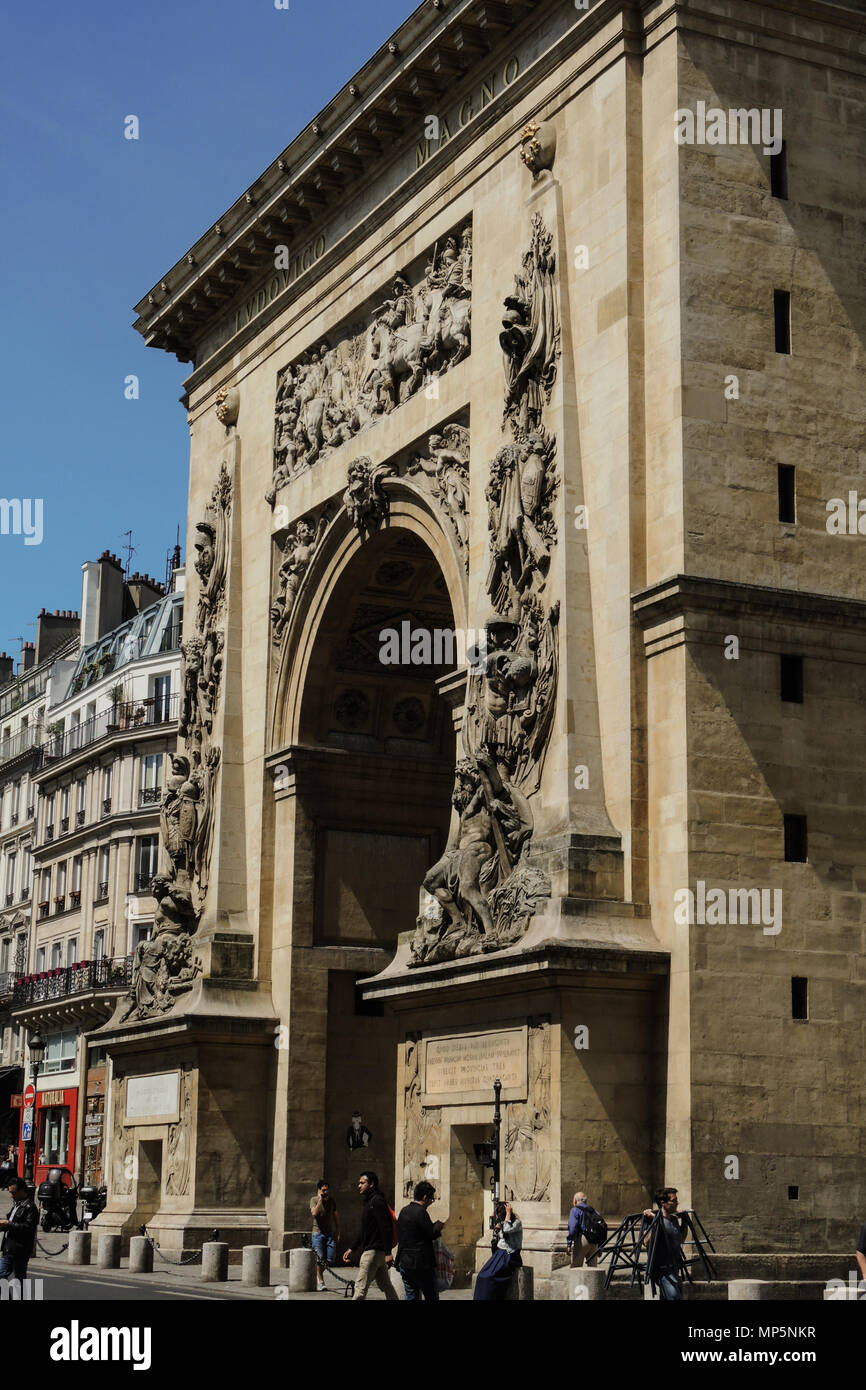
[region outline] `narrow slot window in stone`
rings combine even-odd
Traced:
[[[788,194],[787,145],[783,142],[779,153],[770,157],[770,176],[771,192],[773,197],[787,200]]]
[[[805,815],[797,814],[785,814],[784,819],[784,857],[786,862],[807,862],[807,819]]]
[[[791,353],[791,295],[789,291],[781,290],[774,290],[774,305],[775,349],[776,353],[788,355]]]
[[[792,977],[791,983],[792,991],[792,1018],[796,1020],[808,1020],[808,981],[806,977]]]
[[[800,655],[782,654],[780,658],[780,693],[782,702],[803,703],[803,659]]]
[[[778,517],[780,522],[795,523],[796,519],[795,467],[791,465],[778,465]]]

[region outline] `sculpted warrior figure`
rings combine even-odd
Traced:
[[[428,440],[428,458],[416,454],[409,462],[407,472],[411,476],[423,473],[454,528],[460,546],[465,552],[468,542],[469,477],[469,431],[464,425],[448,424],[441,434],[432,434]]]
[[[188,890],[164,874],[156,874],[152,883],[152,892],[157,901],[152,938],[139,943],[135,950],[132,985],[129,996],[130,1005],[123,1019],[134,1016],[141,1018],[170,1009],[182,987],[188,987],[196,973],[190,946],[190,932],[194,929],[195,919]]]
[[[190,760],[182,755],[171,755],[172,772],[167,781],[160,811],[160,822],[162,841],[176,879],[188,883],[193,868],[198,812],[198,789],[190,777]]]
[[[423,886],[440,904],[444,914],[439,925],[420,923],[414,939],[412,964],[418,965],[475,952],[495,944],[496,928],[489,900],[499,884],[507,880],[520,856],[523,845],[532,832],[533,818],[525,797],[501,777],[492,754],[483,749],[475,758],[461,760],[457,765],[452,803],[459,816],[444,855],[427,873]]]
[[[293,531],[287,537],[284,548],[284,559],[279,570],[279,584],[277,596],[271,609],[271,617],[274,627],[274,640],[280,640],[291,613],[298,590],[327,525],[327,519],[323,516],[315,529],[306,519],[298,521]]]

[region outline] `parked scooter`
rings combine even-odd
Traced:
[[[36,1193],[36,1198],[41,1208],[41,1226],[44,1231],[58,1230],[67,1231],[80,1225],[77,1208],[78,1189],[70,1169],[63,1167],[51,1167],[47,1177],[39,1186]]]
[[[78,1195],[82,1203],[82,1224],[86,1230],[88,1224],[105,1209],[107,1202],[107,1189],[105,1185],[98,1187],[91,1185],[80,1187]]]

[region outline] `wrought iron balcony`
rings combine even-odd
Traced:
[[[104,816],[110,814],[112,802],[111,797],[109,797],[104,799],[102,803],[103,813]]]
[[[139,795],[139,806],[158,804],[161,798],[161,789],[157,787],[148,787],[140,789]]]
[[[76,812],[76,826],[79,827],[85,824],[85,810],[81,809]]]
[[[54,900],[54,910],[56,914],[64,912],[66,903],[65,895],[58,895]]]
[[[98,902],[107,900],[109,886],[108,881],[98,883],[96,901]]]
[[[62,835],[68,833],[69,827],[69,817],[67,816],[62,818],[60,824],[60,829]]]
[[[14,900],[14,895],[11,891],[6,894],[6,906],[11,906]]]
[[[80,907],[81,895],[81,889],[72,889],[69,894],[70,900],[70,905],[72,908],[76,908]]]
[[[92,991],[124,991],[129,987],[132,976],[133,955],[82,962],[66,967],[57,967],[35,974],[15,977],[13,988],[13,1007],[19,1007],[82,994]]]
[[[19,820],[19,816],[18,812],[13,812],[10,819],[12,826],[17,826]]]
[[[46,826],[46,841],[51,841],[54,837],[54,824],[52,823]]]
[[[138,893],[149,893],[150,891],[155,869],[153,872],[141,873],[136,873],[135,880],[135,891]]]
[[[116,704],[65,732],[53,734],[46,741],[44,731],[40,730],[41,756],[41,767],[61,761],[83,748],[120,732],[145,729],[177,720],[180,698],[177,694],[172,696]]]

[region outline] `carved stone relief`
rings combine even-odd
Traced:
[[[469,517],[469,477],[470,433],[467,426],[450,422],[440,433],[429,435],[427,456],[416,454],[409,460],[407,475],[422,482],[435,499],[453,532],[462,555],[467,573],[469,566],[468,535]]]
[[[550,881],[528,858],[534,826],[528,799],[538,790],[555,708],[558,679],[558,602],[550,604],[546,596],[547,576],[558,533],[553,508],[559,487],[556,438],[542,421],[557,375],[560,346],[553,239],[536,212],[514,293],[506,299],[500,342],[503,351],[506,383],[503,427],[510,437],[492,459],[487,493],[490,560],[485,589],[494,611],[486,622],[485,656],[480,669],[470,675],[462,734],[465,756],[457,766],[452,801],[456,812],[446,853],[428,872],[423,885],[428,895],[413,939],[410,964],[417,966],[508,947],[520,939],[543,898],[550,894]]]
[[[165,1184],[166,1194],[170,1196],[185,1196],[189,1190],[191,1170],[193,1124],[192,1119],[192,1071],[186,1066],[181,1075],[180,1117],[178,1122],[169,1127],[167,1139],[167,1160]]]
[[[111,1196],[129,1196],[133,1188],[134,1156],[134,1130],[123,1123],[125,1096],[123,1079],[114,1079],[112,1085]]]
[[[282,549],[283,558],[278,571],[277,582],[277,591],[271,607],[271,618],[274,642],[280,642],[290,617],[298,591],[328,524],[329,518],[324,512],[317,521],[311,518],[300,518],[288,531]]]
[[[405,1045],[404,1087],[403,1180],[403,1195],[410,1199],[416,1183],[426,1179],[435,1183],[439,1181],[439,1155],[442,1143],[441,1108],[425,1108],[421,1106],[420,1054],[421,1042],[409,1039]]]
[[[192,940],[207,896],[214,829],[214,806],[221,751],[211,738],[221,693],[224,632],[221,624],[225,607],[232,491],[230,475],[223,464],[197,532],[195,570],[201,580],[194,633],[182,646],[182,704],[178,730],[186,743],[186,754],[173,756],[160,810],[161,866],[150,887],[157,901],[152,938],[136,946],[131,988],[121,1003],[121,1021],[146,1019],[169,1011],[189,988],[201,968],[193,955]]]
[[[434,248],[423,274],[413,283],[403,274],[396,276],[389,296],[371,312],[368,322],[340,329],[333,343],[325,339],[301,359],[287,366],[278,376],[275,412],[273,482],[265,498],[272,506],[278,489],[318,459],[362,432],[417,392],[428,378],[440,376],[470,352],[471,282],[471,222]]]
[[[505,1180],[518,1201],[542,1201],[548,1197],[551,1178],[550,1029],[548,1024],[539,1024],[528,1029],[528,1098],[526,1102],[510,1102],[505,1108]]]

